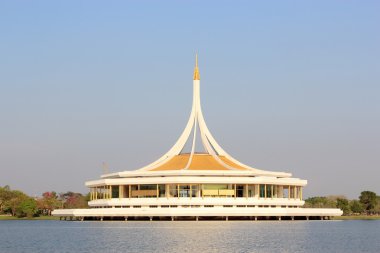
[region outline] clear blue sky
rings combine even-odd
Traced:
[[[210,130],[225,150],[240,160],[260,169],[291,172],[293,176],[309,180],[305,191],[307,196],[343,194],[350,198],[357,197],[362,190],[371,190],[380,194],[380,1],[108,1],[0,1],[0,185],[8,185],[36,196],[47,190],[86,192],[84,181],[98,178],[102,171],[102,161],[108,162],[111,171],[134,170],[154,160],[167,151],[179,136],[186,123],[191,108],[192,76],[195,51],[199,52],[203,110]]]

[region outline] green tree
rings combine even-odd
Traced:
[[[337,200],[336,207],[339,208],[343,211],[343,215],[347,215],[350,214],[351,209],[350,211],[349,201],[347,199],[343,198],[338,198]]]
[[[365,211],[366,209],[367,214],[375,212],[374,211],[374,209],[377,204],[377,197],[376,193],[369,191],[363,191],[359,197],[359,201],[363,204]]]
[[[312,197],[305,200],[305,207],[312,208],[336,208],[336,200],[330,197]]]
[[[25,198],[21,201],[16,209],[16,213],[17,217],[25,217],[25,216],[29,217],[29,218],[34,216],[37,212],[37,201],[32,198],[29,197]]]
[[[17,190],[14,190],[9,192],[9,195],[7,199],[4,204],[4,208],[5,212],[11,213],[14,216],[16,216],[17,209],[19,206],[28,196],[22,192]]]
[[[9,186],[7,185],[3,187],[0,187],[0,213],[2,213],[6,212],[6,205],[8,201],[12,198],[12,193]]]
[[[374,211],[376,214],[380,214],[380,196],[377,196],[377,203],[374,209]]]
[[[352,200],[350,203],[350,208],[352,213],[358,214],[363,213],[364,209],[363,205],[361,205],[363,204],[359,202],[361,201],[356,200]]]

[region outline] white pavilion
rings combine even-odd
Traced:
[[[172,219],[251,219],[255,220],[280,219],[328,219],[333,216],[342,216],[342,211],[338,209],[303,208],[303,189],[307,184],[306,180],[292,177],[291,173],[266,171],[253,168],[238,161],[221,148],[209,130],[203,116],[200,97],[200,77],[197,56],[193,79],[193,102],[189,120],[183,132],[172,148],[160,158],[154,162],[144,167],[134,171],[125,171],[102,175],[100,179],[86,182],[86,186],[90,189],[89,209],[55,209],[52,214],[67,219],[94,219],[98,220],[109,219]],[[196,138],[200,138],[205,152],[195,152]],[[185,144],[191,144],[191,150],[185,154]]]

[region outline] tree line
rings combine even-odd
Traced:
[[[23,217],[36,217],[42,215],[51,215],[51,213],[54,209],[65,208],[71,209],[72,208],[84,208],[88,207],[87,203],[89,200],[89,194],[83,195],[80,193],[71,192],[71,191],[64,193],[57,193],[53,191],[49,192],[45,192],[39,197],[31,197],[21,191],[17,190],[13,190],[8,186],[0,187],[0,214],[6,214],[22,218]]]
[[[369,191],[362,191],[358,199],[350,200],[343,196],[338,196],[316,197],[311,197],[305,200],[305,204],[304,207],[315,208],[338,208],[342,210],[344,215],[380,215],[380,197],[375,192]]]

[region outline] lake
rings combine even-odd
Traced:
[[[16,253],[21,252],[119,252],[265,252],[355,252],[367,252],[380,253],[380,220],[328,221],[201,221],[110,221],[99,222],[93,221],[47,221],[5,220],[0,222],[0,252]]]

